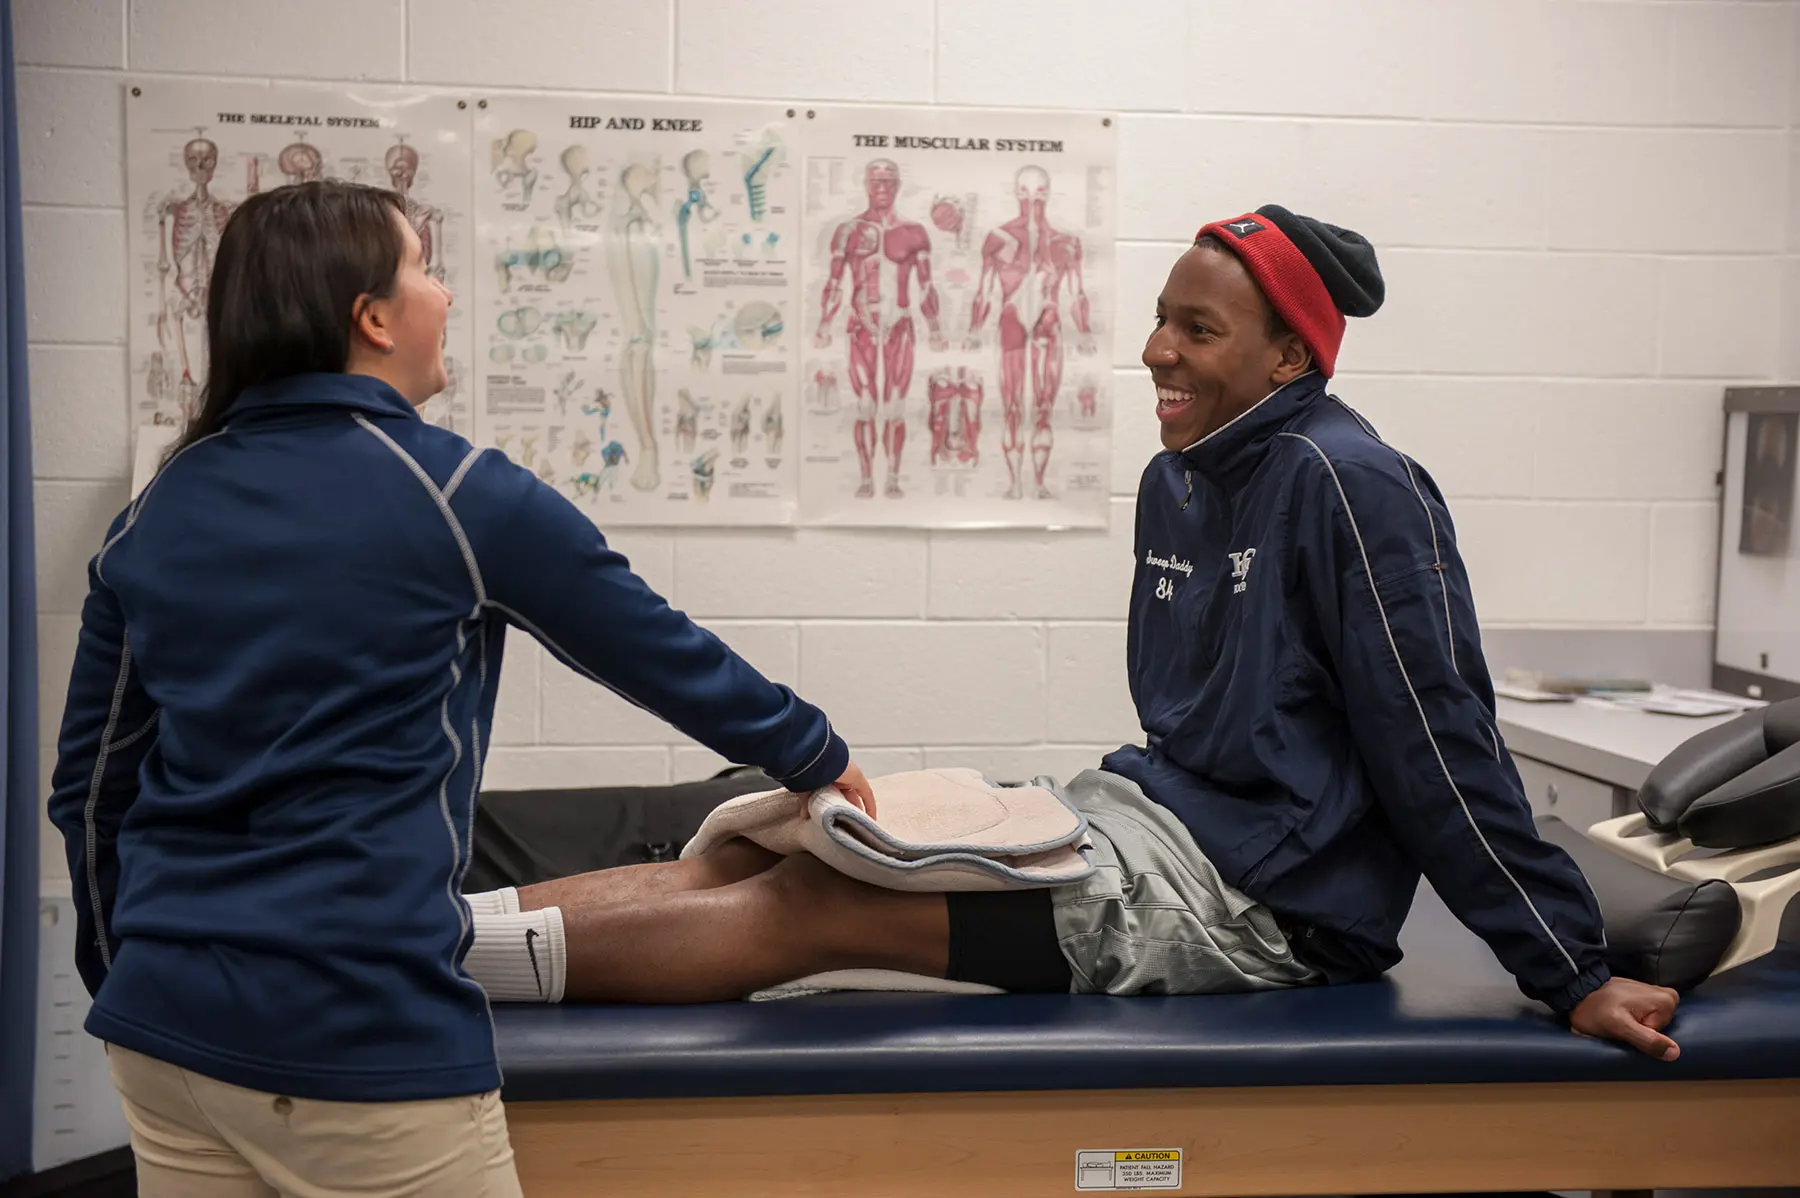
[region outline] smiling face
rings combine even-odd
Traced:
[[[1241,261],[1221,245],[1208,241],[1190,248],[1174,265],[1156,304],[1155,326],[1141,355],[1155,382],[1161,441],[1165,448],[1178,451],[1191,446],[1311,368],[1311,356],[1297,335],[1279,326],[1266,299]]]
[[[384,379],[417,408],[449,385],[443,354],[448,313],[453,300],[450,291],[428,272],[420,240],[413,227],[397,213],[393,215],[404,245],[390,293],[367,301],[356,315],[357,344],[353,349],[350,370]]]

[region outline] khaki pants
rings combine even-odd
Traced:
[[[110,1044],[107,1056],[130,1130],[140,1198],[332,1198],[351,1194],[373,1198],[428,1195],[432,1198],[521,1198],[503,1107],[496,1092],[430,1101],[359,1103],[298,1099],[235,1087]]]

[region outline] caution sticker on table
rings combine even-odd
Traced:
[[[1181,1152],[1175,1149],[1140,1149],[1136,1150],[1082,1150],[1077,1152],[1076,1189],[1083,1191],[1106,1190],[1175,1190],[1181,1188]]]

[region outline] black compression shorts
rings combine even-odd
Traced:
[[[990,985],[1008,992],[1069,992],[1072,976],[1056,937],[1050,889],[1038,889],[947,893],[949,920],[949,963],[947,976],[952,980]]]

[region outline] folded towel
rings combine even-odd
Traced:
[[[1077,881],[1093,873],[1086,819],[1053,792],[1041,786],[999,787],[972,769],[946,768],[898,773],[871,779],[879,819],[872,819],[830,786],[815,793],[809,803],[810,818],[801,817],[799,795],[781,789],[732,798],[710,812],[681,855],[692,857],[734,836],[743,836],[770,851],[787,855],[805,851],[850,877],[891,889],[926,891],[970,891],[1051,887]]]
[[[959,981],[905,972],[877,969],[847,969],[814,974],[753,992],[746,1001],[771,1001],[841,991],[890,991],[963,995],[996,995],[1006,993],[1001,989],[987,984]]]

